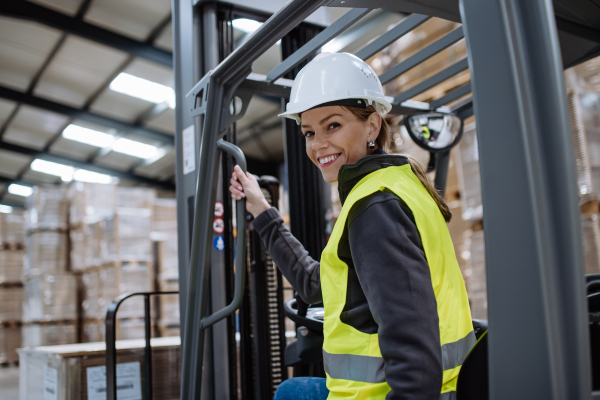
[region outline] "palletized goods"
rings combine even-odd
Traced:
[[[23,320],[27,322],[73,320],[77,319],[77,307],[78,303],[76,278],[70,274],[46,274],[29,278],[25,283],[25,300],[23,306]]]
[[[23,211],[13,209],[12,213],[0,213],[0,243],[10,243],[12,244],[17,243],[21,244],[25,242],[25,219]]]
[[[18,249],[6,249],[4,250],[0,250],[0,284],[16,282],[20,282],[22,280],[24,260],[24,250]]]
[[[57,230],[36,230],[28,233],[26,241],[26,255],[24,267],[24,272],[25,276],[33,276],[45,273],[65,273],[68,269],[68,249],[69,245],[68,241],[69,237],[65,231]]]
[[[13,321],[22,321],[23,312],[24,290],[22,284],[17,284],[0,286],[0,322]]]
[[[86,343],[69,345],[42,347],[19,350],[20,366],[20,381],[19,400],[39,400],[44,398],[44,392],[49,388],[52,392],[55,400],[94,400],[101,396],[106,399],[105,368],[106,359],[104,343]],[[152,359],[153,397],[162,400],[179,400],[180,392],[180,337],[152,338]],[[144,365],[143,356],[145,342],[141,340],[117,341],[117,386],[125,390],[137,390],[139,395],[128,398],[142,398],[141,393],[144,382]],[[123,397],[125,393],[118,391],[118,397]]]
[[[68,227],[69,203],[66,194],[67,186],[47,186],[39,187],[35,186],[32,195],[27,198],[26,203],[27,212],[26,215],[26,226],[27,230],[42,229],[57,229],[66,230]]]
[[[64,344],[76,343],[78,340],[78,326],[77,321],[62,321],[58,322],[40,322],[24,323],[22,330],[22,346],[25,348],[32,348],[40,346],[50,346]]]

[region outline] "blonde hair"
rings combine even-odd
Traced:
[[[432,182],[429,180],[425,171],[419,163],[414,159],[410,157],[407,157],[413,173],[423,185],[435,202],[440,210],[446,222],[450,221],[452,217],[452,213],[444,199],[437,190]],[[392,136],[390,127],[386,120],[382,118],[382,124],[377,139],[375,140],[377,147],[388,153],[391,151]],[[373,105],[363,109],[354,107],[342,106],[363,121],[366,121],[370,115],[376,111]]]

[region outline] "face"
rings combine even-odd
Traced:
[[[368,143],[377,139],[381,125],[381,117],[376,113],[372,113],[365,122],[361,120],[346,108],[339,106],[327,106],[310,110],[301,114],[301,128],[306,140],[306,147],[307,155],[322,172],[324,180],[328,182],[333,182],[337,181],[340,167],[345,164],[353,164],[374,151],[366,148]]]

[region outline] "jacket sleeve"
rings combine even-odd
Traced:
[[[257,216],[253,222],[253,226],[259,234],[271,257],[282,273],[305,302],[309,304],[317,304],[322,302],[320,278],[320,263],[312,258],[300,243],[283,224],[283,220],[276,208],[272,207]]]
[[[385,363],[385,377],[392,390],[387,394],[386,400],[439,400],[442,383],[442,362],[437,305],[429,269],[416,226],[412,220],[412,212],[397,196],[384,192],[379,192],[360,200],[354,205],[349,220],[349,238],[352,257],[360,284],[366,296],[370,310],[378,327],[379,346]]]

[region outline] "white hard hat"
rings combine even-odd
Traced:
[[[368,64],[356,56],[346,53],[321,53],[299,71],[292,85],[290,100],[286,107],[286,112],[279,115],[296,120],[300,125],[300,113],[327,103],[337,103],[342,100],[357,99],[357,104],[363,108],[369,105],[373,105],[376,111],[381,115],[387,114],[392,108],[391,104],[386,100],[380,80]],[[351,102],[342,102],[338,105],[352,106]]]

